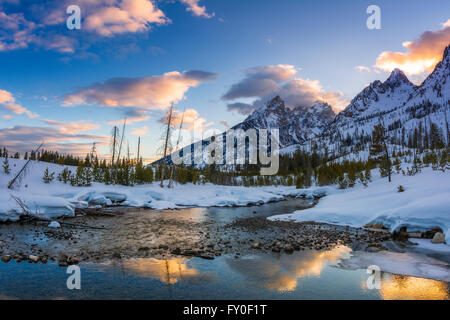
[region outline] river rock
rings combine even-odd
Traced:
[[[5,263],[7,263],[12,259],[10,255],[5,255],[1,257],[1,260]]]
[[[79,263],[79,259],[76,257],[72,256],[68,258],[67,259],[67,263],[70,265],[78,264]]]
[[[67,261],[62,260],[61,259],[58,263],[59,266],[63,267],[67,267],[68,265]]]
[[[289,244],[286,244],[284,248],[285,252],[289,254],[293,253],[294,252],[294,248]]]
[[[52,221],[48,226],[50,228],[58,228],[62,227],[59,225],[61,224],[56,221]]]
[[[438,244],[445,243],[445,235],[441,232],[437,232],[433,237],[432,241],[431,242],[435,244]]]
[[[34,255],[29,255],[28,258],[30,261],[37,263],[39,261],[39,257]]]

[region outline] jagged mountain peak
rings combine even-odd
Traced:
[[[269,105],[275,105],[284,104],[284,100],[278,95],[277,95],[274,97],[265,104]]]
[[[331,110],[331,107],[327,102],[319,100],[317,100],[312,104],[310,108],[313,109],[317,110],[321,110],[330,108]]]
[[[413,84],[412,84],[404,73],[404,72],[397,68],[395,68],[387,79],[383,84],[383,85],[387,85],[394,88],[404,84],[411,86],[413,86]]]
[[[283,99],[278,95],[277,95],[266,103],[266,109],[273,110],[285,109],[285,103]]]

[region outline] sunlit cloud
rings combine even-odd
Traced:
[[[247,70],[244,79],[235,84],[223,95],[222,99],[227,100],[234,100],[240,98],[258,98],[251,104],[239,102],[231,103],[227,105],[227,110],[237,112],[244,115],[248,115],[255,109],[259,108],[276,95],[278,95],[286,102],[287,106],[292,107],[304,106],[308,107],[318,101],[327,102],[336,110],[342,110],[348,103],[343,93],[325,90],[317,80],[304,79],[296,76],[297,72],[293,65],[277,65],[273,66],[256,67]]]
[[[216,78],[218,74],[202,71],[195,70],[191,71],[186,71],[181,73],[177,71],[169,72],[159,76],[154,76],[138,78],[116,78],[110,79],[102,83],[98,83],[79,89],[76,93],[65,95],[64,100],[64,106],[85,105],[94,104],[102,106],[115,107],[138,107],[144,109],[165,109],[172,103],[176,103],[182,100],[189,88],[195,87],[204,82],[212,80]]]
[[[170,21],[161,10],[156,7],[152,1],[148,0],[122,0],[124,1],[114,3],[114,5],[108,5],[99,7],[92,9],[85,19],[85,28],[90,31],[93,31],[100,35],[109,37],[116,34],[140,32],[149,30],[151,24],[164,24],[170,22]]]
[[[187,11],[190,11],[195,16],[206,18],[211,18],[215,16],[215,13],[208,14],[206,11],[206,7],[204,6],[200,6],[199,3],[200,0],[180,0],[181,2],[187,6]]]
[[[384,51],[378,56],[375,67],[389,72],[396,68],[400,69],[409,75],[415,76],[420,75],[424,77],[433,70],[436,65],[442,58],[442,54],[446,46],[450,44],[450,19],[442,24],[442,29],[435,31],[426,31],[413,41],[405,41],[402,45],[408,51],[404,52],[400,52]]]
[[[16,103],[14,96],[9,92],[5,90],[0,90],[0,106],[4,109],[8,111],[13,114],[19,115],[24,114],[28,116],[30,118],[35,118],[39,116],[38,114],[34,113],[27,109]],[[3,119],[11,119],[13,115],[5,115],[4,114]]]

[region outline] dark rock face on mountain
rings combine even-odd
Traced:
[[[286,107],[284,101],[277,95],[263,107],[256,110],[241,123],[233,127],[233,129],[240,129],[247,130],[251,128],[256,129],[279,129],[280,143],[282,147],[302,143],[323,131],[326,126],[333,121],[335,114],[331,107],[327,104],[323,102],[316,102],[310,107],[299,106],[293,109]]]

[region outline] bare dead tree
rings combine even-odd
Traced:
[[[120,160],[121,151],[124,137],[126,123],[127,119],[125,118],[123,126],[121,139],[119,149],[117,161],[118,164]]]
[[[446,142],[448,147],[450,144],[450,135],[449,124],[447,118],[447,111],[444,111],[446,126]]]
[[[116,146],[117,140],[118,130],[117,126],[114,126],[113,130],[113,134],[112,151],[112,159],[111,163],[112,175],[112,181],[114,185],[116,183],[115,170],[115,162]]]
[[[164,179],[165,167],[166,163],[166,159],[169,143],[170,131],[172,118],[173,108],[173,103],[172,103],[168,113],[167,124],[166,135],[164,148],[163,153],[162,166],[161,171],[161,175],[160,188],[164,187],[164,182],[163,184]]]
[[[9,182],[8,187],[10,189],[12,189],[15,183],[19,181],[21,176],[25,171],[26,167],[27,167],[31,160],[30,158],[19,171],[13,179]],[[35,153],[37,153],[42,146],[43,146],[44,142],[42,142],[34,152]]]
[[[181,132],[184,120],[185,109],[184,108],[180,124],[178,136],[176,145],[175,150],[175,152],[178,152],[178,148],[180,143],[181,137]],[[170,172],[170,175],[168,187],[171,188],[173,185],[173,173],[174,175],[175,166],[176,165],[172,164]]]
[[[115,162],[115,154],[116,148],[117,132],[117,126],[114,126],[113,131],[113,135],[112,152],[112,157],[111,166],[114,166]]]
[[[137,164],[140,160],[140,143],[141,139],[142,138],[138,137],[138,141],[137,154]]]

